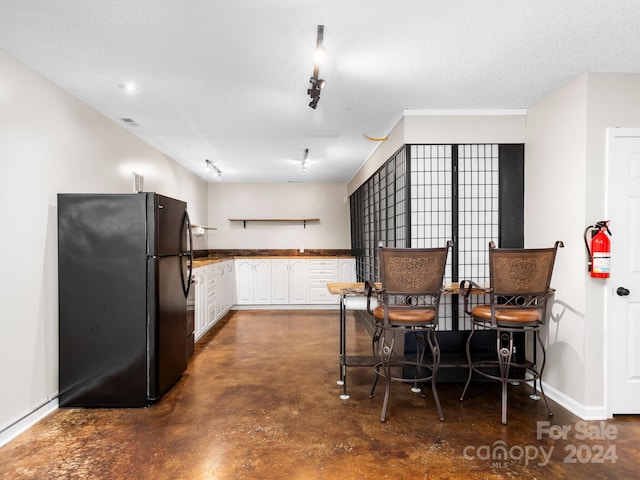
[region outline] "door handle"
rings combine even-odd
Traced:
[[[616,291],[616,294],[619,296],[628,296],[630,292],[629,290],[623,287],[618,287]]]

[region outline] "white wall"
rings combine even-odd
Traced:
[[[0,50],[0,159],[2,171],[0,178],[0,211],[2,268],[0,281],[0,445],[18,428],[14,423],[58,394],[57,291],[57,247],[56,194],[66,192],[132,192],[132,170],[145,175],[145,189],[187,201],[194,223],[207,220],[207,187],[205,182],[129,133],[124,129]],[[203,239],[196,248],[206,248]]]
[[[350,236],[349,207],[346,184],[318,183],[286,183],[272,184],[240,183],[218,183],[214,182],[209,185],[209,226],[217,229],[206,234],[209,249],[298,249],[302,247],[306,249],[351,249]],[[229,218],[270,219],[283,219],[320,218],[319,222],[308,223],[304,229],[302,223],[247,223],[246,230],[241,222],[229,222]]]
[[[405,144],[440,144],[463,143],[524,143],[526,132],[526,116],[525,111],[499,111],[479,111],[472,113],[461,111],[454,111],[438,113],[426,113],[422,114],[418,111],[408,111],[389,134],[388,139],[379,146],[353,177],[348,186],[349,196],[361,185],[401,147]]]
[[[585,405],[585,288],[585,252],[581,237],[586,226],[585,209],[586,98],[587,90],[586,76],[582,78],[529,107],[525,153],[525,246],[532,247],[551,246],[555,240],[562,240],[566,247],[558,251],[552,284],[557,290],[552,314],[555,320],[548,325],[547,363],[544,374],[545,384],[566,397],[564,404],[575,403],[574,409]]]
[[[586,270],[586,256],[583,238],[584,228],[606,218],[606,127],[640,127],[640,74],[597,74],[583,76],[529,108],[527,123],[527,140],[525,152],[525,242],[527,246],[547,245],[558,239],[564,240],[565,248],[559,252],[553,280],[557,292],[553,312],[555,319],[547,326],[548,360],[544,378],[555,398],[583,418],[604,418],[606,414],[605,398],[606,384],[606,351],[605,338],[607,282],[590,278]]]

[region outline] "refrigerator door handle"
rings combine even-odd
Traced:
[[[181,255],[189,256],[188,263],[188,275],[186,285],[184,285],[184,280],[183,281],[183,287],[185,298],[187,298],[191,287],[193,271],[193,248],[192,241],[191,224],[189,215],[187,209],[185,211],[183,226],[186,230],[188,241],[188,248],[187,252]]]

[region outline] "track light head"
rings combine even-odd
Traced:
[[[311,97],[314,98],[319,97],[321,92],[319,89],[315,88],[312,88],[307,90],[307,94]]]
[[[220,169],[211,161],[209,159],[205,159],[205,161],[207,168],[213,172],[220,181],[222,178],[222,173]]]
[[[309,81],[315,89],[320,89],[320,90],[324,88],[326,81],[315,76],[311,76]]]
[[[312,109],[316,109],[320,96],[321,91],[325,85],[325,80],[318,78],[320,61],[316,56],[316,61],[314,65],[313,73],[309,80],[311,87],[307,89],[307,93],[311,98],[309,105]],[[324,56],[323,38],[324,36],[324,25],[318,25],[317,34],[316,53],[320,53]]]
[[[316,109],[322,89],[324,88],[326,82],[322,79],[312,76],[309,80],[311,84],[311,88],[307,89],[307,93],[312,99],[309,105],[311,108]]]

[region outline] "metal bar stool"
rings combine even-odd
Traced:
[[[540,329],[544,322],[547,302],[553,292],[550,285],[557,249],[564,246],[560,240],[551,248],[529,249],[496,248],[493,240],[489,245],[490,286],[488,290],[490,297],[489,304],[475,306],[469,309],[469,298],[471,289],[478,286],[465,279],[459,284],[463,291],[465,312],[472,317],[472,329],[466,344],[466,351],[469,368],[469,375],[460,399],[463,400],[474,373],[501,382],[501,422],[507,424],[507,388],[510,383],[516,384],[525,381],[532,381],[533,391],[531,398],[538,399],[537,384],[550,416],[552,416],[542,385],[542,375],[545,363],[545,351],[539,335]],[[472,360],[470,345],[473,334],[480,329],[495,330],[497,360]],[[527,361],[523,351],[517,359],[514,350],[514,335],[532,333],[535,339],[533,361]],[[536,342],[540,349],[541,359],[539,366],[535,350]]]
[[[413,390],[422,391],[417,386],[422,383],[431,382],[433,395],[440,418],[444,422],[444,417],[437,392],[436,381],[440,358],[440,351],[435,333],[438,322],[438,315],[440,300],[443,290],[443,280],[448,252],[452,244],[449,240],[444,248],[387,248],[381,247],[379,251],[381,288],[377,288],[371,281],[366,282],[365,287],[368,298],[376,294],[378,305],[374,308],[369,308],[375,330],[372,343],[376,363],[374,369],[376,376],[370,397],[373,397],[378,380],[381,376],[385,381],[385,393],[381,417],[383,423],[386,419],[386,414],[392,381],[415,384]],[[415,359],[394,354],[395,337],[396,333],[403,334],[411,333],[417,336],[417,350]],[[424,362],[427,344],[431,353],[431,362]],[[413,376],[406,377],[403,373],[407,370],[413,370]],[[396,375],[396,369],[400,369],[401,373]]]

